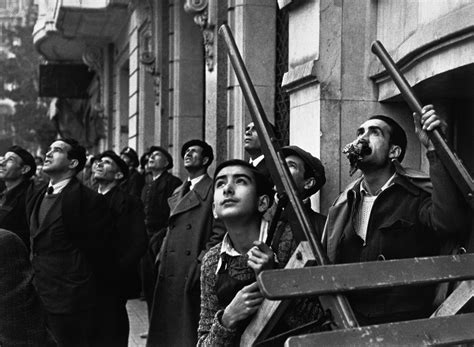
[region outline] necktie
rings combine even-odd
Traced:
[[[54,193],[54,189],[51,185],[50,188],[49,186],[46,193],[48,194],[46,195],[50,195]]]
[[[190,190],[191,185],[191,181],[187,180],[184,185],[182,191],[182,196],[186,195]]]

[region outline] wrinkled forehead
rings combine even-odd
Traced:
[[[50,148],[60,148],[66,151],[69,151],[71,148],[71,146],[67,143],[63,141],[59,140],[54,142],[50,145]]]
[[[367,129],[372,127],[373,128],[379,128],[385,132],[388,131],[390,131],[390,127],[385,121],[378,119],[370,119],[366,121],[359,126],[359,129]]]
[[[186,152],[194,151],[195,152],[201,152],[203,151],[203,147],[202,147],[198,145],[193,145],[188,147],[187,147],[185,151]]]
[[[17,154],[13,152],[6,152],[4,156],[3,157],[4,160],[11,158],[13,158],[17,161],[20,162],[22,161],[21,157]]]

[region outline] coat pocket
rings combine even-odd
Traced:
[[[416,256],[418,247],[417,242],[417,236],[415,230],[415,223],[402,219],[398,219],[392,223],[388,223],[380,227],[379,239],[380,251],[377,259],[396,259],[407,258]]]

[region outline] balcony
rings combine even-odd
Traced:
[[[83,52],[88,45],[100,46],[114,40],[126,24],[129,15],[128,6],[129,1],[125,0],[41,0],[39,4],[39,12],[33,35],[35,46],[39,53],[49,61],[81,62]]]

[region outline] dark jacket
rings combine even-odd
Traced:
[[[138,172],[136,168],[134,168],[130,170],[128,179],[124,181],[120,184],[122,189],[130,194],[135,196],[139,198],[141,197],[142,191],[143,188],[145,183],[145,179],[143,175],[139,172]]]
[[[150,182],[144,187],[142,194],[142,199],[145,211],[145,223],[149,239],[150,237],[150,245],[154,255],[156,256],[160,248],[166,233],[166,228],[168,225],[168,220],[170,213],[170,208],[168,204],[168,198],[172,195],[176,188],[180,186],[182,182],[179,178],[166,171],[161,174],[157,179]]]
[[[29,221],[32,239],[32,262],[35,273],[35,285],[47,311],[51,313],[71,313],[91,308],[96,305],[96,298],[98,293],[103,293],[115,287],[117,265],[114,261],[114,254],[111,246],[112,222],[107,205],[104,197],[84,186],[76,178],[72,178],[59,196],[59,218],[53,218],[53,209],[58,208],[53,206],[41,225],[38,224],[38,209],[44,196],[47,186],[31,191],[27,198],[27,212],[30,217]]]
[[[392,185],[379,194],[373,206],[369,220],[365,247],[361,239],[355,236],[354,219],[361,199],[360,192],[361,178],[349,186],[330,209],[323,237],[323,244],[331,261],[337,263],[374,261],[437,255],[441,253],[441,246],[461,238],[466,230],[466,207],[463,200],[441,162],[434,152],[427,152],[430,165],[430,176],[434,187],[432,193],[426,187],[427,178],[397,166],[397,173]],[[392,320],[402,320],[418,318],[430,313],[435,291],[433,286],[412,286],[373,291],[368,291],[348,296],[356,314],[361,321],[374,324]]]
[[[155,290],[147,346],[190,346],[197,344],[197,332],[200,310],[200,287],[199,282],[201,261],[206,251],[221,240],[225,232],[222,223],[215,223],[212,212],[213,192],[213,181],[207,174],[193,189],[182,197],[182,191],[184,184],[177,188],[169,200],[171,210],[168,231],[159,256],[158,279]]]
[[[127,193],[119,187],[115,187],[110,191],[104,195],[110,209],[114,223],[113,247],[119,269],[119,288],[122,297],[127,298],[134,296],[139,289],[137,287],[139,283],[138,274],[138,265],[141,258],[146,251],[148,241],[145,229],[143,207],[142,202],[136,197]]]
[[[37,346],[47,346],[51,341],[46,329],[45,320],[45,316],[38,297],[32,283],[33,275],[28,257],[28,252],[21,240],[13,233],[4,229],[0,229],[0,341],[0,345],[5,347],[14,346],[22,347]]]
[[[0,227],[11,231],[19,236],[25,244],[29,252],[30,238],[30,233],[27,219],[25,202],[27,191],[34,182],[28,179],[23,181],[11,190],[6,192],[4,204],[0,208]]]

